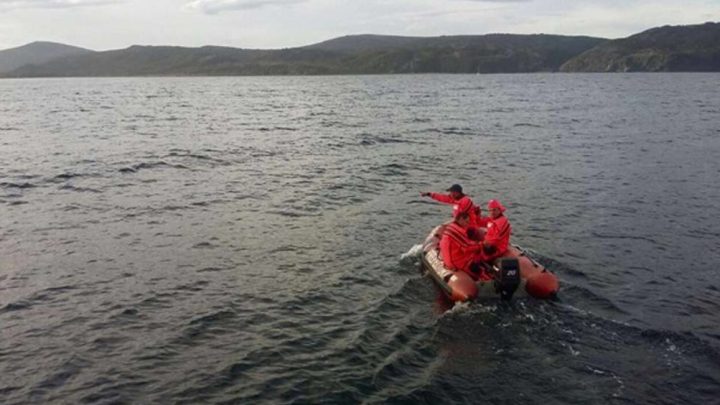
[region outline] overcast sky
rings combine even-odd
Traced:
[[[627,36],[652,27],[663,25],[695,24],[710,21],[720,21],[720,0],[423,0],[4,0],[0,0],[0,50],[38,40],[55,41],[97,50],[124,48],[133,44],[199,46],[210,44],[250,48],[279,48],[305,45],[344,35],[366,33],[423,36],[497,33],[521,33],[578,34],[614,38]]]

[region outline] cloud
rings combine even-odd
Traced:
[[[278,6],[289,5],[309,1],[307,0],[195,0],[186,4],[185,8],[200,10],[208,14],[215,14],[226,11],[239,10],[245,10],[262,8],[268,6]]]
[[[0,0],[0,11],[22,8],[65,8],[93,6],[112,4],[122,2],[119,0]]]

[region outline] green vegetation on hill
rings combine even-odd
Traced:
[[[135,46],[120,50],[95,52],[59,44],[36,43],[0,52],[0,77],[128,76],[259,75],[375,74],[398,73],[511,73],[534,72],[699,71],[720,71],[720,22],[698,25],[655,28],[624,39],[612,40],[581,36],[493,34],[478,36],[411,37],[368,35],[345,36],[305,47],[276,50],[253,50],[212,46],[197,48],[158,46]]]
[[[277,50],[253,50],[219,47],[206,47],[198,48],[134,46],[126,49],[57,58],[50,63],[27,65],[5,74],[12,77],[102,76],[205,75],[244,75],[416,73],[428,72],[449,73],[478,73],[556,71],[565,60],[606,40],[596,38],[541,35],[487,35],[422,38],[375,36],[345,37],[306,47]]]
[[[562,65],[561,72],[588,72],[667,71],[720,71],[720,23],[706,23],[706,24],[686,26],[667,26],[651,29],[627,38],[606,42],[575,57]]]
[[[544,35],[523,35],[493,34],[482,36],[467,36],[420,38],[401,38],[403,43],[393,46],[385,40],[385,46],[379,49],[364,45],[361,52],[344,51],[348,54],[343,63],[354,73],[502,73],[556,71],[563,62],[574,55],[605,41],[597,38]],[[338,44],[334,43],[330,49],[335,48]]]

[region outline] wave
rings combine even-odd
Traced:
[[[58,188],[61,190],[65,190],[77,192],[98,193],[102,193],[102,191],[97,189],[81,187],[74,186],[70,184],[66,184]]]
[[[12,302],[8,303],[4,306],[0,308],[0,314],[10,312],[25,310],[37,305],[41,305],[53,302],[57,298],[65,293],[76,289],[76,286],[66,286],[50,287],[36,292],[25,298]]]
[[[188,167],[183,165],[177,164],[171,164],[164,161],[158,161],[154,162],[143,162],[129,167],[125,167],[118,170],[119,172],[124,173],[135,173],[141,170],[147,169],[164,168],[185,169],[189,169]]]
[[[226,310],[221,310],[212,313],[195,318],[190,321],[188,325],[191,326],[196,326],[201,328],[205,328],[210,327],[216,324],[223,322],[228,319],[234,318],[236,315],[234,311]]]
[[[278,131],[285,132],[294,132],[299,130],[298,128],[290,127],[276,126],[274,127],[262,127],[258,128],[259,131],[264,132]]]
[[[434,132],[438,132],[442,134],[449,135],[477,135],[477,130],[467,127],[446,127],[444,128],[430,129],[427,131]]]
[[[5,182],[0,182],[0,187],[8,189],[25,189],[36,188],[37,186],[33,184],[26,182],[21,183]]]
[[[47,180],[52,183],[65,182],[72,179],[86,177],[95,176],[98,174],[92,173],[83,173],[67,172],[55,176]]]
[[[379,144],[426,144],[426,142],[415,140],[408,139],[397,137],[383,136],[379,135],[375,135],[368,133],[363,133],[359,135],[359,144],[363,146],[367,146]]]
[[[290,218],[314,217],[318,217],[323,214],[314,210],[298,210],[284,209],[282,210],[272,210],[264,211],[268,214],[272,214]]]
[[[163,157],[172,158],[188,158],[203,161],[215,163],[222,165],[229,165],[230,163],[225,160],[204,154],[196,153],[190,151],[178,149],[173,149],[167,154]]]

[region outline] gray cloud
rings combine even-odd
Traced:
[[[0,11],[21,8],[66,8],[103,5],[122,2],[119,0],[0,0]]]
[[[216,14],[224,11],[257,9],[268,6],[279,5],[287,5],[305,2],[309,0],[195,0],[186,4],[186,8],[200,10],[208,14]]]

